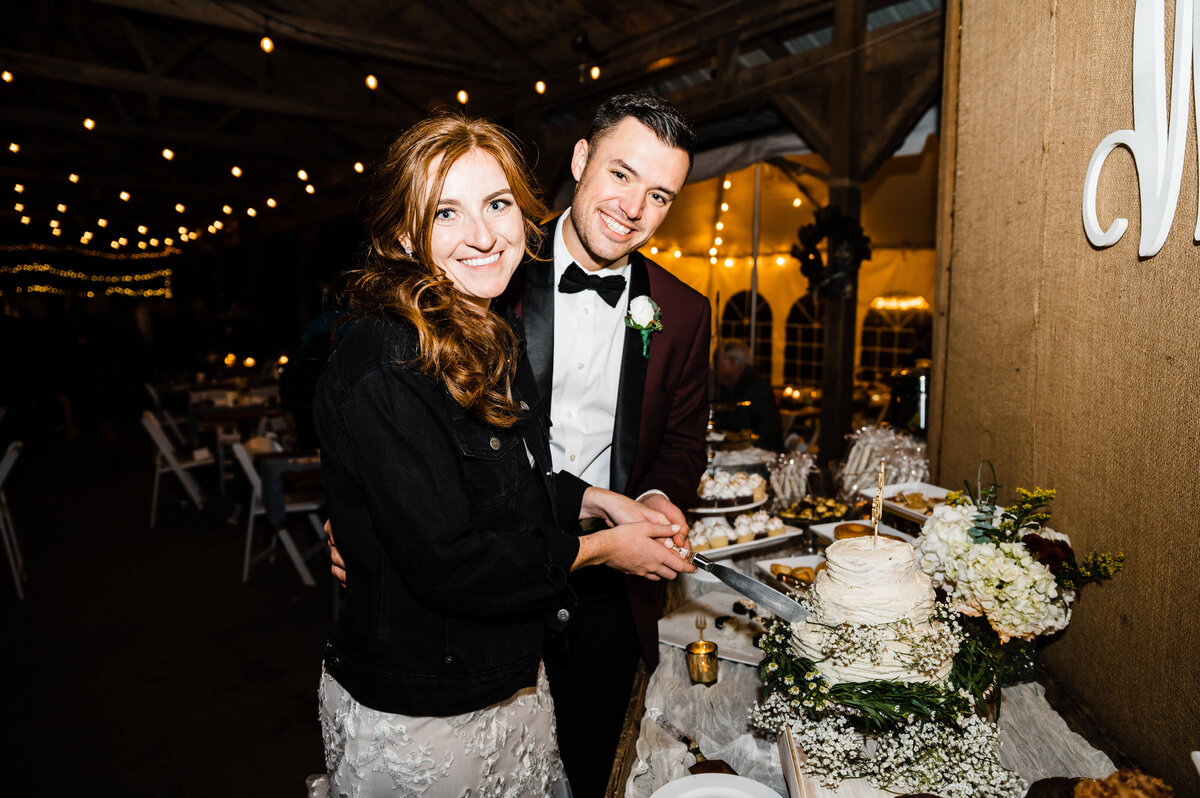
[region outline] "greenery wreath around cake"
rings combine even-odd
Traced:
[[[881,624],[848,622],[823,607],[816,588],[796,596],[814,615],[798,628],[777,620],[760,637],[762,694],[750,713],[753,725],[780,734],[786,726],[803,755],[802,773],[832,788],[845,779],[865,778],[875,788],[898,792],[928,792],[947,798],[1004,798],[1020,795],[1027,785],[1019,775],[1003,767],[997,754],[1000,688],[1032,679],[1039,637],[1060,633],[1069,621],[1071,608],[1084,584],[1102,582],[1120,570],[1124,555],[1092,554],[1077,562],[1067,537],[1046,526],[1054,490],[1017,490],[1017,502],[1008,508],[997,508],[995,480],[989,489],[951,494],[926,523],[913,555],[916,566],[936,591],[937,600],[918,623],[907,616]],[[850,663],[904,675],[894,680],[858,678],[840,679],[830,675]]]

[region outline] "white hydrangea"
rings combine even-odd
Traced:
[[[948,593],[956,611],[975,616],[984,615],[1003,642],[1015,637],[1028,640],[1066,628],[1070,619],[1070,604],[1074,599],[1073,592],[1060,593],[1052,572],[1035,558],[1021,542],[973,544],[970,533],[976,509],[971,503],[956,507],[939,506],[926,522],[916,550],[918,566],[931,577],[934,584]],[[1066,536],[1045,527],[1037,534],[1052,540],[1065,540]]]

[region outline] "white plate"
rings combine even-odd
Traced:
[[[807,567],[814,569],[827,559],[823,554],[815,554],[756,561],[755,568],[766,576],[771,576],[771,566],[775,564],[781,564],[792,568]]]
[[[859,520],[834,522],[809,526],[810,531],[831,543],[836,540],[834,529],[844,523],[860,523],[870,526],[870,520]],[[916,544],[917,538],[881,522],[879,526],[880,533],[893,535],[912,544]]]
[[[759,507],[767,502],[767,498],[762,499],[745,504],[725,507],[695,507],[690,509],[689,512],[699,515],[710,515],[746,511]]]
[[[781,798],[776,792],[763,785],[741,776],[714,773],[691,775],[669,783],[654,792],[651,798]]]
[[[703,630],[704,639],[717,644],[718,658],[750,665],[758,665],[765,654],[753,645],[753,636],[763,631],[763,624],[757,619],[751,619],[733,612],[733,603],[744,598],[740,594],[719,590],[711,591],[680,607],[658,621],[658,634],[660,642],[682,649],[699,639],[699,631],[695,625],[696,616],[704,616],[708,626]],[[732,633],[715,629],[715,618],[729,614],[738,621],[738,629]]]
[[[915,481],[885,485],[883,489],[883,503],[884,509],[906,519],[921,523],[928,519],[929,515],[909,508],[905,505],[890,501],[889,498],[899,493],[917,492],[929,497],[944,498],[950,491],[945,488],[927,483]],[[873,498],[877,489],[867,487],[860,490],[861,495]]]
[[[713,561],[727,559],[737,554],[770,546],[783,541],[787,541],[804,534],[804,530],[784,525],[785,531],[782,535],[771,536],[742,543],[731,542],[729,545],[719,548],[703,550],[698,553]]]

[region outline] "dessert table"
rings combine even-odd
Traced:
[[[684,657],[680,649],[660,643],[660,664],[647,683],[645,708],[659,708],[675,726],[692,736],[708,759],[723,759],[739,774],[767,786],[782,796],[790,796],[776,741],[749,727],[749,709],[757,698],[760,685],[757,668],[722,660],[718,682],[710,687],[690,684]],[[999,722],[1001,762],[1028,781],[1057,776],[1103,778],[1116,769],[1111,760],[1070,729],[1045,699],[1044,687],[1034,682],[1003,689]],[[684,746],[643,716],[635,746],[635,756],[623,793],[631,798],[647,798],[664,785],[689,775],[688,768],[695,762]],[[837,791],[826,789],[810,780],[802,779],[799,793],[807,798],[865,798],[879,793],[860,781],[844,783]]]

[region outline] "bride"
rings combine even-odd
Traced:
[[[538,397],[516,317],[498,298],[539,234],[536,223],[544,214],[515,145],[501,129],[488,122],[442,113],[413,126],[390,146],[378,165],[370,200],[368,257],[347,292],[358,319],[350,325],[319,383],[314,408],[331,520],[346,567],[346,604],[327,640],[319,696],[329,782],[333,795],[549,795],[565,787],[557,750],[552,704],[540,658],[544,628],[562,629],[576,602],[566,578],[570,570],[599,563],[653,579],[695,570],[661,544],[675,532],[664,516],[632,500],[552,471],[548,442],[549,418]],[[562,531],[584,517],[601,517],[615,526],[584,536]]]

